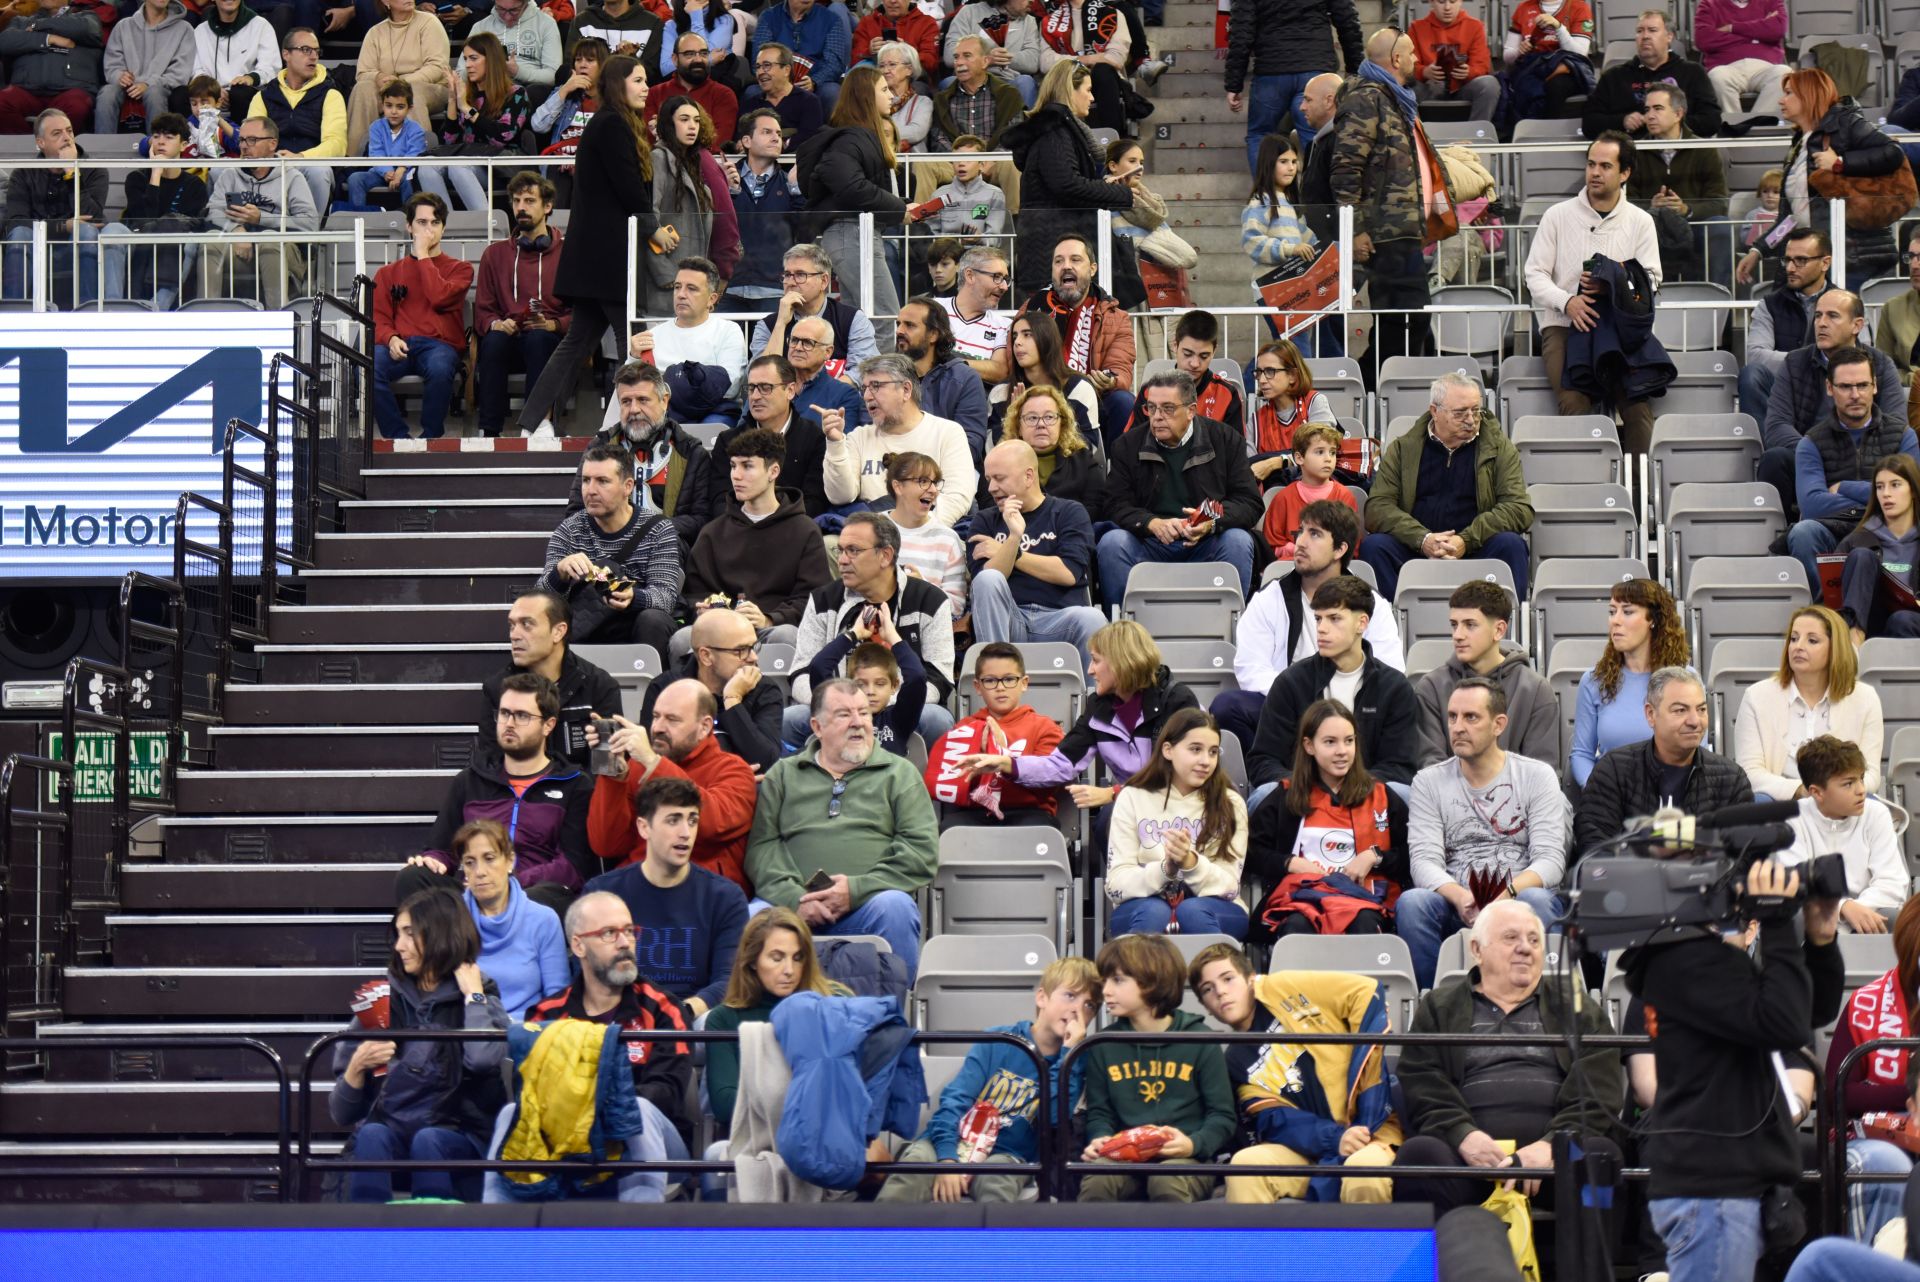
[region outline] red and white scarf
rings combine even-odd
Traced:
[[[1055,301],[1053,292],[1050,288],[1045,295],[1046,304],[1062,331],[1066,362],[1071,370],[1087,375],[1092,369],[1094,331],[1097,317],[1096,301],[1091,291],[1074,307],[1064,308]]]
[[[1906,995],[1900,989],[1898,973],[1897,968],[1858,989],[1849,1001],[1845,1017],[1856,1047],[1881,1038],[1907,1038],[1911,1026]],[[1906,1086],[1909,1052],[1904,1048],[1882,1047],[1865,1056],[1865,1072],[1872,1084]]]
[[[1124,20],[1119,10],[1105,0],[1086,0],[1081,9],[1079,22],[1081,43],[1077,50],[1074,44],[1074,8],[1072,0],[1059,0],[1045,5],[1045,15],[1040,25],[1042,37],[1055,52],[1063,54],[1104,52]]]

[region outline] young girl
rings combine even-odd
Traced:
[[[359,1123],[352,1141],[353,1156],[365,1160],[469,1160],[481,1157],[506,1096],[499,1072],[506,1048],[504,1039],[464,1042],[366,1040],[341,1042],[336,1049],[337,1080],[327,1102],[333,1123],[343,1127]],[[509,1023],[495,984],[477,967],[480,937],[462,901],[444,890],[424,890],[409,897],[396,911],[390,927],[392,949],[387,971],[389,1029],[506,1029]],[[479,1200],[479,1174],[418,1170],[409,1173],[413,1198]],[[392,1198],[393,1173],[373,1170],[351,1173],[348,1197],[353,1202],[386,1203]]]
[[[506,53],[498,37],[484,32],[469,37],[458,68],[448,68],[449,99],[447,117],[440,131],[440,155],[495,156],[517,146],[521,132],[531,125],[531,106],[525,89],[514,83],[508,71]],[[489,174],[476,167],[421,166],[420,184],[452,203],[449,182],[459,196],[461,209],[479,210],[489,209]]]
[[[1008,332],[1010,356],[1008,378],[989,390],[990,410],[1017,399],[1026,388],[1048,386],[1057,388],[1072,405],[1077,433],[1090,441],[1098,438],[1091,425],[1099,422],[1099,398],[1092,382],[1068,367],[1058,326],[1050,314],[1027,312],[1016,317]]]
[[[1784,180],[1783,170],[1768,170],[1761,178],[1756,191],[1758,205],[1749,217],[1741,242],[1744,248],[1753,248],[1773,227],[1779,218]]]
[[[1617,746],[1645,741],[1652,734],[1644,714],[1644,698],[1651,672],[1667,666],[1688,666],[1690,651],[1675,601],[1663,586],[1649,579],[1631,579],[1614,585],[1609,596],[1609,642],[1594,669],[1582,677],[1578,690],[1570,765],[1575,783],[1583,788],[1598,758]]]
[[[1106,891],[1112,907],[1110,934],[1182,932],[1192,934],[1220,933],[1243,940],[1249,922],[1238,894],[1247,847],[1247,816],[1244,803],[1220,768],[1220,733],[1210,714],[1194,707],[1173,714],[1158,737],[1149,760],[1116,795],[1110,829]]]
[[[657,122],[659,145],[656,152],[653,184],[655,212],[663,225],[672,225],[679,237],[671,253],[646,255],[650,316],[672,315],[672,288],[680,263],[696,255],[711,258],[723,280],[730,279],[742,251],[736,214],[725,176],[714,153],[716,138],[713,124],[702,107],[687,96],[677,95],[663,103]]]
[[[1920,494],[1920,467],[1907,455],[1895,454],[1881,460],[1874,475],[1874,506],[1858,528],[1843,541],[1839,550],[1847,554],[1842,577],[1842,612],[1856,646],[1871,636],[1920,637],[1920,612],[1888,608],[1882,574],[1899,578],[1911,591],[1920,585],[1920,528],[1916,528],[1916,496]]]
[[[1330,403],[1324,394],[1315,392],[1311,374],[1298,347],[1288,339],[1276,339],[1258,350],[1254,371],[1257,404],[1247,440],[1252,472],[1263,484],[1292,463],[1293,433],[1307,423],[1338,424]]]
[[[925,454],[909,451],[885,456],[883,462],[893,506],[889,514],[900,533],[899,566],[942,588],[949,597],[956,618],[965,614],[969,579],[965,546],[951,527],[931,521],[935,505],[941,496],[944,480],[938,462]]]
[[[1301,164],[1301,155],[1290,138],[1272,133],[1262,141],[1254,171],[1253,183],[1241,218],[1242,244],[1259,274],[1281,265],[1291,258],[1313,259],[1317,252],[1317,240],[1311,229],[1296,213],[1291,201]]]
[[[1291,777],[1284,794],[1265,801],[1255,816],[1259,876],[1271,888],[1253,929],[1261,939],[1291,934],[1362,934],[1391,932],[1391,904],[1409,879],[1406,803],[1364,768],[1351,711],[1337,700],[1321,699],[1310,706],[1302,718]]]

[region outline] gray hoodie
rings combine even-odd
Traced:
[[[113,84],[124,70],[151,87],[148,100],[163,107],[171,90],[185,85],[192,76],[196,55],[194,29],[180,0],[171,0],[160,24],[148,26],[143,6],[114,24],[106,43],[102,69],[104,83]]]
[[[1508,700],[1509,725],[1498,741],[1504,750],[1543,761],[1558,771],[1562,757],[1560,708],[1547,681],[1531,668],[1526,650],[1512,641],[1501,642],[1502,663],[1490,676],[1504,689]],[[1445,664],[1423,675],[1415,685],[1420,709],[1420,742],[1418,765],[1423,768],[1451,756],[1446,729],[1446,704],[1455,686],[1474,673],[1457,658],[1449,658]]]

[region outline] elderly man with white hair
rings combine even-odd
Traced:
[[[1551,1134],[1572,1129],[1584,1150],[1620,1160],[1620,1151],[1611,1137],[1624,1092],[1621,1058],[1611,1049],[1587,1049],[1576,1066],[1564,1045],[1501,1044],[1497,1038],[1561,1038],[1576,1020],[1583,1038],[1612,1033],[1602,1003],[1576,1000],[1582,980],[1558,975],[1543,983],[1547,939],[1539,917],[1527,904],[1498,899],[1477,914],[1469,947],[1474,968],[1438,983],[1420,1002],[1412,1023],[1412,1033],[1478,1034],[1495,1039],[1484,1045],[1407,1045],[1395,1069],[1402,1083],[1407,1139],[1398,1153],[1396,1166],[1545,1169],[1551,1165]],[[1486,1200],[1492,1181],[1455,1177],[1397,1179],[1395,1201],[1432,1203],[1437,1213]],[[1530,1198],[1539,1192],[1540,1180],[1528,1179],[1521,1186]]]

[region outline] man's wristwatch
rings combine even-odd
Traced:
[[[485,1004],[488,998],[483,990],[469,995],[467,998],[467,1004],[472,1005]]]

